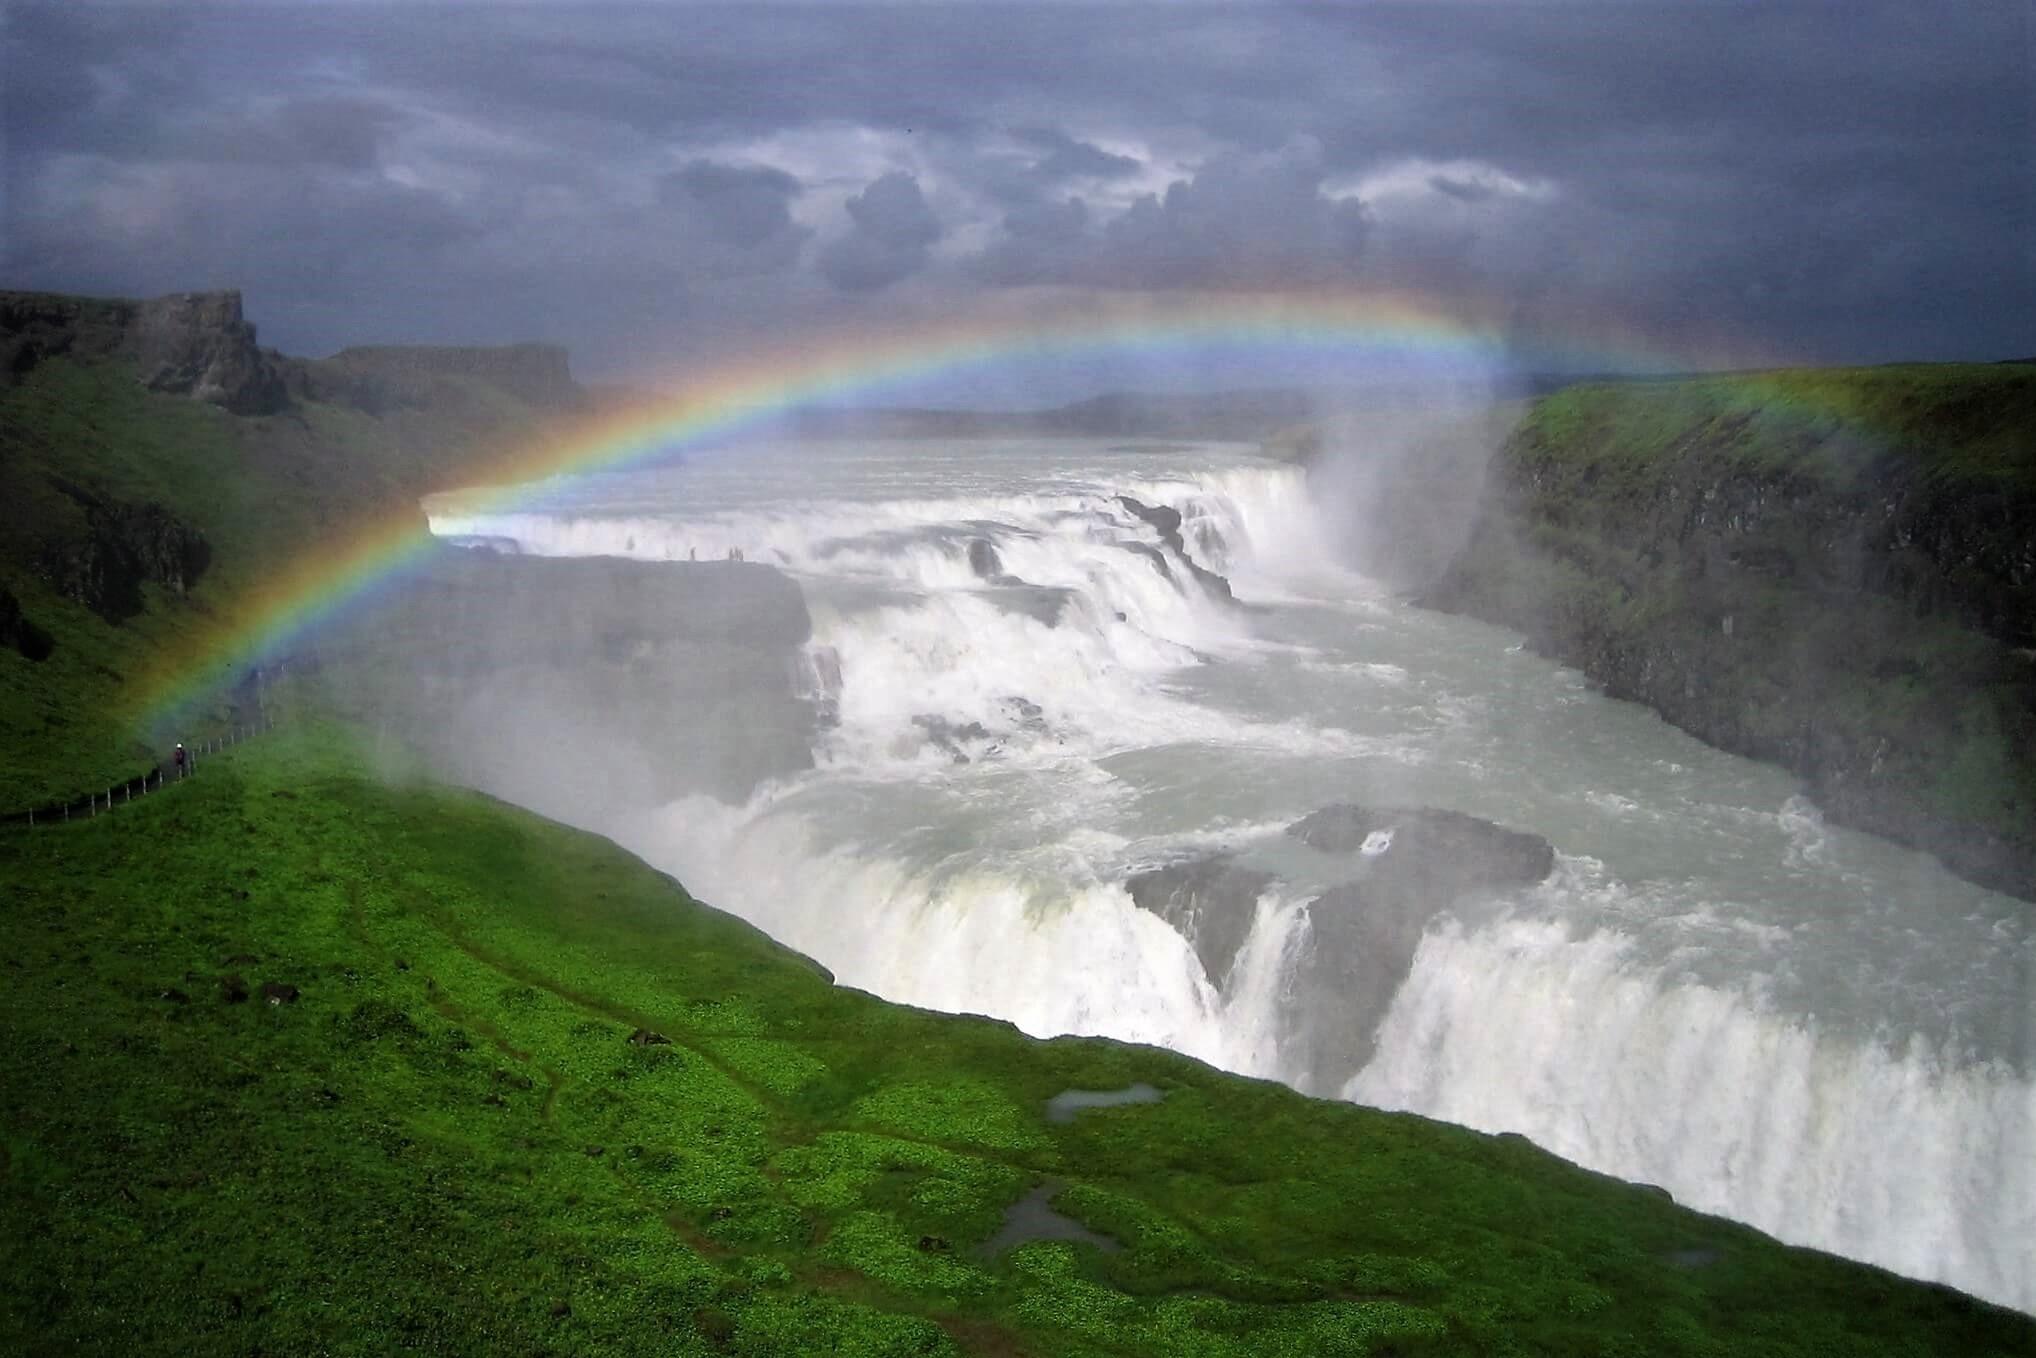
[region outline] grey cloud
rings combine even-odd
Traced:
[[[1029,204],[1005,214],[999,235],[972,263],[973,270],[987,282],[1009,286],[1062,282],[1089,276],[1094,269],[1097,240],[1090,228],[1090,213],[1083,199],[1073,198],[1062,202],[1048,201]]]
[[[823,249],[818,265],[828,280],[843,291],[868,291],[884,288],[920,270],[927,263],[932,245],[941,238],[942,228],[913,176],[894,171],[879,178],[845,204],[852,228]]]
[[[1216,160],[1157,195],[1143,195],[1124,211],[1091,228],[1091,213],[1082,199],[1033,206],[1006,214],[998,237],[975,262],[976,271],[987,280],[1006,284],[1058,282],[1127,287],[1292,286],[1354,275],[1363,255],[1370,224],[1363,204],[1326,195],[1320,168],[1305,158],[1228,156]]]
[[[695,159],[659,183],[659,201],[678,215],[682,235],[692,246],[687,266],[695,272],[724,276],[777,271],[794,265],[812,231],[793,221],[789,205],[803,188],[792,175],[769,166],[740,166]]]
[[[1044,154],[1031,168],[1034,175],[1047,181],[1058,182],[1076,178],[1118,179],[1137,173],[1143,166],[1134,158],[1104,151],[1091,143],[1079,140],[1062,131],[1048,127],[1015,129],[1013,136]]]
[[[320,285],[288,256],[340,261],[351,293],[264,334],[313,348],[375,337],[396,311],[523,316],[522,334],[555,324],[559,300],[517,280],[576,278],[590,315],[643,307],[646,324],[684,295],[686,345],[746,332],[761,279],[782,292],[778,324],[796,324],[800,306],[873,302],[906,276],[951,289],[1028,284],[1159,287],[1348,279],[1515,298],[1524,313],[1564,303],[1671,333],[1693,316],[1809,359],[1986,356],[2034,349],[2036,202],[2035,40],[2023,0],[1975,0],[1949,9],[1897,3],[1296,6],[589,6],[79,5],[17,0],[0,35],[0,252],[10,284],[148,291],[261,273],[279,288]],[[766,147],[830,128],[884,148],[840,172],[868,180],[908,167],[919,179],[892,221],[882,194],[838,222],[756,164]],[[1406,159],[1434,166],[1423,203],[1332,204],[1321,190]],[[103,191],[138,185],[122,223],[79,214],[80,166],[97,167]],[[1463,161],[1551,183],[1560,193],[1528,206],[1451,167]],[[1200,167],[1126,212],[1121,192],[1156,165]],[[987,243],[965,269],[946,269],[933,247],[951,234]],[[1097,144],[1150,147],[1148,165]]]
[[[355,97],[333,96],[292,100],[274,107],[244,108],[165,132],[157,150],[164,158],[277,165],[362,171],[375,168],[387,137],[406,120],[402,111],[374,101]]]

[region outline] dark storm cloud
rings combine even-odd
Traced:
[[[927,261],[931,248],[943,231],[914,177],[895,171],[878,179],[845,204],[852,228],[823,249],[818,266],[830,282],[845,291],[863,291],[884,288],[920,270]]]
[[[271,338],[312,351],[363,339],[441,336],[465,323],[570,340],[593,366],[704,347],[842,305],[1043,285],[1122,289],[1358,283],[1509,300],[1524,333],[1555,332],[1609,312],[1640,328],[1738,333],[1777,353],[1828,358],[1995,355],[2036,349],[2036,164],[2029,5],[1630,3],[1287,6],[1056,5],[734,6],[222,4],[218,6],[10,5],[0,83],[5,180],[0,263],[10,284],[140,292],[239,281]]]
[[[1051,127],[1035,127],[1014,130],[1014,137],[1043,154],[1031,169],[1039,178],[1054,181],[1082,178],[1118,179],[1137,172],[1141,166],[1136,159],[1108,152],[1090,143],[1076,139],[1065,132]]]
[[[1310,157],[1225,157],[1214,159],[1189,178],[1175,181],[1163,194],[1142,194],[1120,213],[1097,226],[1081,198],[1029,205],[1006,214],[999,235],[975,263],[983,277],[1001,283],[1080,283],[1142,288],[1281,286],[1353,278],[1358,271],[1369,224],[1363,203],[1325,195],[1322,169]]]
[[[725,278],[792,268],[812,231],[794,222],[789,205],[803,188],[793,176],[771,167],[730,165],[695,159],[659,183],[660,203],[676,210],[680,239],[694,246],[688,262],[693,271]]]

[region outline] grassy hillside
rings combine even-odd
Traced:
[[[249,418],[140,387],[126,363],[59,360],[43,362],[12,386],[0,386],[0,586],[18,599],[22,614],[52,642],[47,658],[34,662],[13,646],[0,646],[0,811],[130,778],[161,756],[154,743],[204,731],[204,714],[195,714],[191,732],[156,732],[153,744],[124,721],[123,693],[161,658],[186,653],[227,604],[266,570],[365,510],[413,503],[422,491],[457,480],[459,468],[550,416],[483,382],[440,377],[431,384],[428,401],[380,414],[307,398],[281,414]],[[202,535],[209,560],[188,591],[146,580],[124,609],[96,608],[65,590],[49,563],[76,555],[95,533],[81,494],[126,511],[158,505],[172,520]]]
[[[0,836],[0,936],[9,1000],[0,1052],[0,1346],[12,1351],[581,1352],[940,1354],[2015,1354],[2036,1345],[2036,1322],[1678,1209],[1658,1194],[1587,1173],[1514,1140],[1302,1097],[1160,1052],[1095,1041],[1031,1042],[1000,1023],[919,1012],[831,986],[823,974],[610,845],[468,793],[371,777],[343,734],[304,723],[210,761],[193,781],[89,823]],[[991,1244],[1012,1206],[1036,1192],[1090,1237]],[[1046,1101],[1067,1088],[1110,1090],[1143,1081],[1164,1099],[1049,1120]]]

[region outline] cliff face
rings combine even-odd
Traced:
[[[255,326],[244,319],[239,291],[173,294],[143,301],[0,291],[0,386],[17,381],[48,358],[133,362],[142,384],[152,390],[187,396],[245,415],[274,414],[298,399],[335,403],[375,415],[442,404],[448,380],[483,384],[534,408],[565,411],[580,408],[587,396],[571,376],[567,352],[559,346],[531,343],[497,346],[361,346],[319,361],[290,358],[259,348]]]
[[[255,327],[243,319],[240,293],[228,292],[175,294],[139,303],[132,326],[132,343],[144,384],[154,390],[187,395],[241,414],[271,413],[287,404],[283,380],[274,361],[257,347]]]
[[[1935,367],[1810,373],[1570,389],[1540,401],[1497,458],[1471,539],[1423,601],[1521,629],[1536,650],[1582,669],[1613,695],[1647,703],[1675,724],[1727,750],[1777,762],[1797,773],[1833,819],[1927,849],[1973,880],[2036,900],[2036,374],[2020,368]]]
[[[119,622],[143,610],[143,585],[157,582],[183,595],[210,565],[211,549],[206,537],[157,503],[129,503],[101,496],[59,477],[56,488],[83,510],[85,532],[56,537],[44,544],[35,563],[38,574],[60,595],[83,604],[108,621]]]
[[[578,824],[599,824],[698,792],[741,803],[761,780],[809,769],[818,712],[799,691],[801,649],[812,631],[798,585],[769,566],[742,563],[656,564],[600,558],[535,559],[483,550],[439,548],[430,553],[403,588],[318,641],[316,652],[334,696],[424,754],[445,776]]]
[[[278,359],[257,347],[255,327],[244,319],[239,291],[174,294],[145,301],[83,298],[37,293],[0,293],[0,371],[16,380],[46,359],[63,356],[85,359],[123,358],[136,363],[142,383],[153,390],[188,396],[242,414],[273,413],[288,402]]]

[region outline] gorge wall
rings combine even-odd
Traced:
[[[698,793],[740,803],[761,780],[810,768],[818,710],[802,693],[802,650],[812,626],[799,586],[771,566],[735,562],[649,563],[602,557],[539,559],[486,549],[437,547],[404,584],[320,638],[298,661],[318,666],[331,701],[420,753],[438,774],[572,823],[591,825]]]
[[[273,413],[288,403],[281,358],[257,346],[255,326],[245,320],[238,290],[173,294],[146,300],[108,299],[25,292],[0,292],[0,381],[16,381],[50,357],[90,360],[116,358],[134,363],[140,383],[152,390],[188,396],[242,414]]]
[[[1570,388],[1537,401],[1494,459],[1470,536],[1422,602],[1522,630],[1535,650],[1581,669],[1613,695],[1641,702],[1707,742],[1792,769],[1832,819],[1931,851],[1961,875],[2036,900],[2036,372],[2025,366],[1932,365],[1860,370],[1804,371]]]

